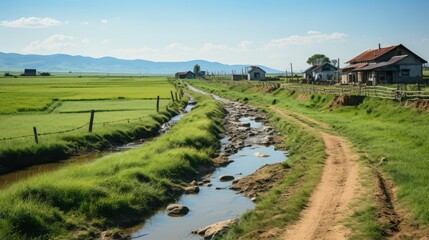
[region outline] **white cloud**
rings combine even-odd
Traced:
[[[316,43],[324,43],[324,42],[340,40],[346,38],[347,36],[345,33],[335,32],[329,34],[325,34],[317,31],[309,31],[308,30],[307,35],[294,35],[287,37],[279,39],[274,39],[264,46],[266,48],[284,47],[290,45],[310,45]]]
[[[53,53],[64,52],[65,50],[69,50],[77,45],[76,40],[77,40],[74,36],[70,36],[59,34],[55,34],[46,39],[33,41],[28,45],[21,50],[22,53]],[[83,43],[85,39],[84,38],[81,42]]]
[[[5,27],[22,28],[43,28],[62,25],[63,24],[59,21],[55,19],[46,17],[42,18],[36,17],[23,17],[16,20],[12,20],[12,21],[5,20],[1,21],[0,25]]]
[[[103,19],[100,21],[103,25],[104,24],[108,23],[108,20],[107,19]]]
[[[105,39],[101,41],[103,42],[102,43],[103,45],[108,44],[110,43],[110,39]]]
[[[80,24],[85,25],[89,25],[89,22],[85,21],[84,22],[80,22]]]
[[[200,51],[204,52],[211,51],[220,51],[228,49],[229,48],[225,45],[209,43],[204,43],[202,47],[201,46]]]
[[[90,42],[90,40],[86,38],[83,38],[81,41],[82,44],[89,44]]]
[[[249,50],[249,49],[252,44],[252,42],[247,40],[245,40],[241,41],[238,45],[238,48],[244,50]]]
[[[306,33],[309,35],[318,35],[322,33],[318,31],[313,31],[311,30]]]
[[[164,50],[169,51],[190,51],[195,50],[195,49],[188,47],[178,43],[172,43],[164,47]]]

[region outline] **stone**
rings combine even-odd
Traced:
[[[198,186],[188,186],[190,187],[185,187],[184,189],[186,194],[197,194],[200,190]]]
[[[167,209],[168,215],[175,216],[181,216],[185,215],[189,212],[189,208],[183,205],[177,204],[170,204],[169,206],[168,204],[166,211]]]
[[[231,225],[235,223],[236,221],[237,220],[229,219],[231,220],[227,220],[212,224],[208,226],[194,230],[192,233],[197,234],[204,237],[204,239],[212,239],[216,236],[219,236],[229,229]]]
[[[219,179],[221,182],[225,182],[234,180],[235,179],[234,176],[230,175],[223,175],[219,177]]]
[[[259,152],[255,152],[254,155],[261,158],[265,158],[270,157],[268,156],[270,155]]]

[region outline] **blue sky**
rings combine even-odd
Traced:
[[[282,70],[293,64],[296,69],[307,69],[306,59],[314,53],[322,53],[331,58],[339,58],[342,64],[364,50],[378,47],[378,43],[385,46],[401,43],[425,59],[429,61],[429,22],[426,17],[429,6],[429,0],[363,0],[359,1],[329,0],[320,1],[300,0],[267,0],[263,1],[247,0],[122,0],[0,0],[0,52],[8,52],[46,54],[61,53],[97,57],[110,56],[127,59],[142,59],[156,61],[180,61],[200,59],[231,64],[260,64]]]

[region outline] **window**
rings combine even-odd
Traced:
[[[398,51],[397,53],[398,57],[400,55],[402,55],[402,51]]]
[[[401,71],[401,75],[404,76],[409,76],[410,74],[410,69],[402,69]]]

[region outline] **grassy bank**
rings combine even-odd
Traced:
[[[282,90],[276,90],[268,93],[264,88],[233,87],[216,83],[204,82],[198,82],[197,86],[236,100],[247,101],[256,104],[274,104],[281,108],[303,114],[330,125],[335,133],[345,136],[362,151],[363,158],[362,162],[383,172],[396,185],[397,199],[401,206],[406,208],[410,213],[409,221],[426,226],[429,222],[428,196],[429,188],[426,181],[429,177],[427,169],[429,162],[429,143],[427,139],[429,132],[429,121],[428,114],[412,108],[406,108],[393,101],[366,98],[359,106],[346,106],[329,109],[329,104],[333,101],[334,96],[315,94],[317,95],[306,94]],[[373,222],[376,209],[370,209],[377,204],[368,202],[368,208],[362,218],[368,217]],[[382,156],[387,159],[381,166],[377,165]],[[375,225],[369,224],[367,231],[378,231],[369,229]]]
[[[222,108],[215,100],[199,97],[197,107],[182,119],[171,131],[160,137],[155,141],[149,142],[140,148],[118,155],[114,155],[100,159],[91,164],[69,167],[53,173],[38,176],[14,185],[1,193],[0,198],[0,238],[17,239],[31,238],[52,239],[88,239],[95,238],[100,231],[117,226],[126,226],[137,222],[147,217],[157,209],[177,196],[180,191],[178,185],[195,177],[198,167],[211,164],[210,157],[216,150],[221,129],[220,125],[224,116]]]

